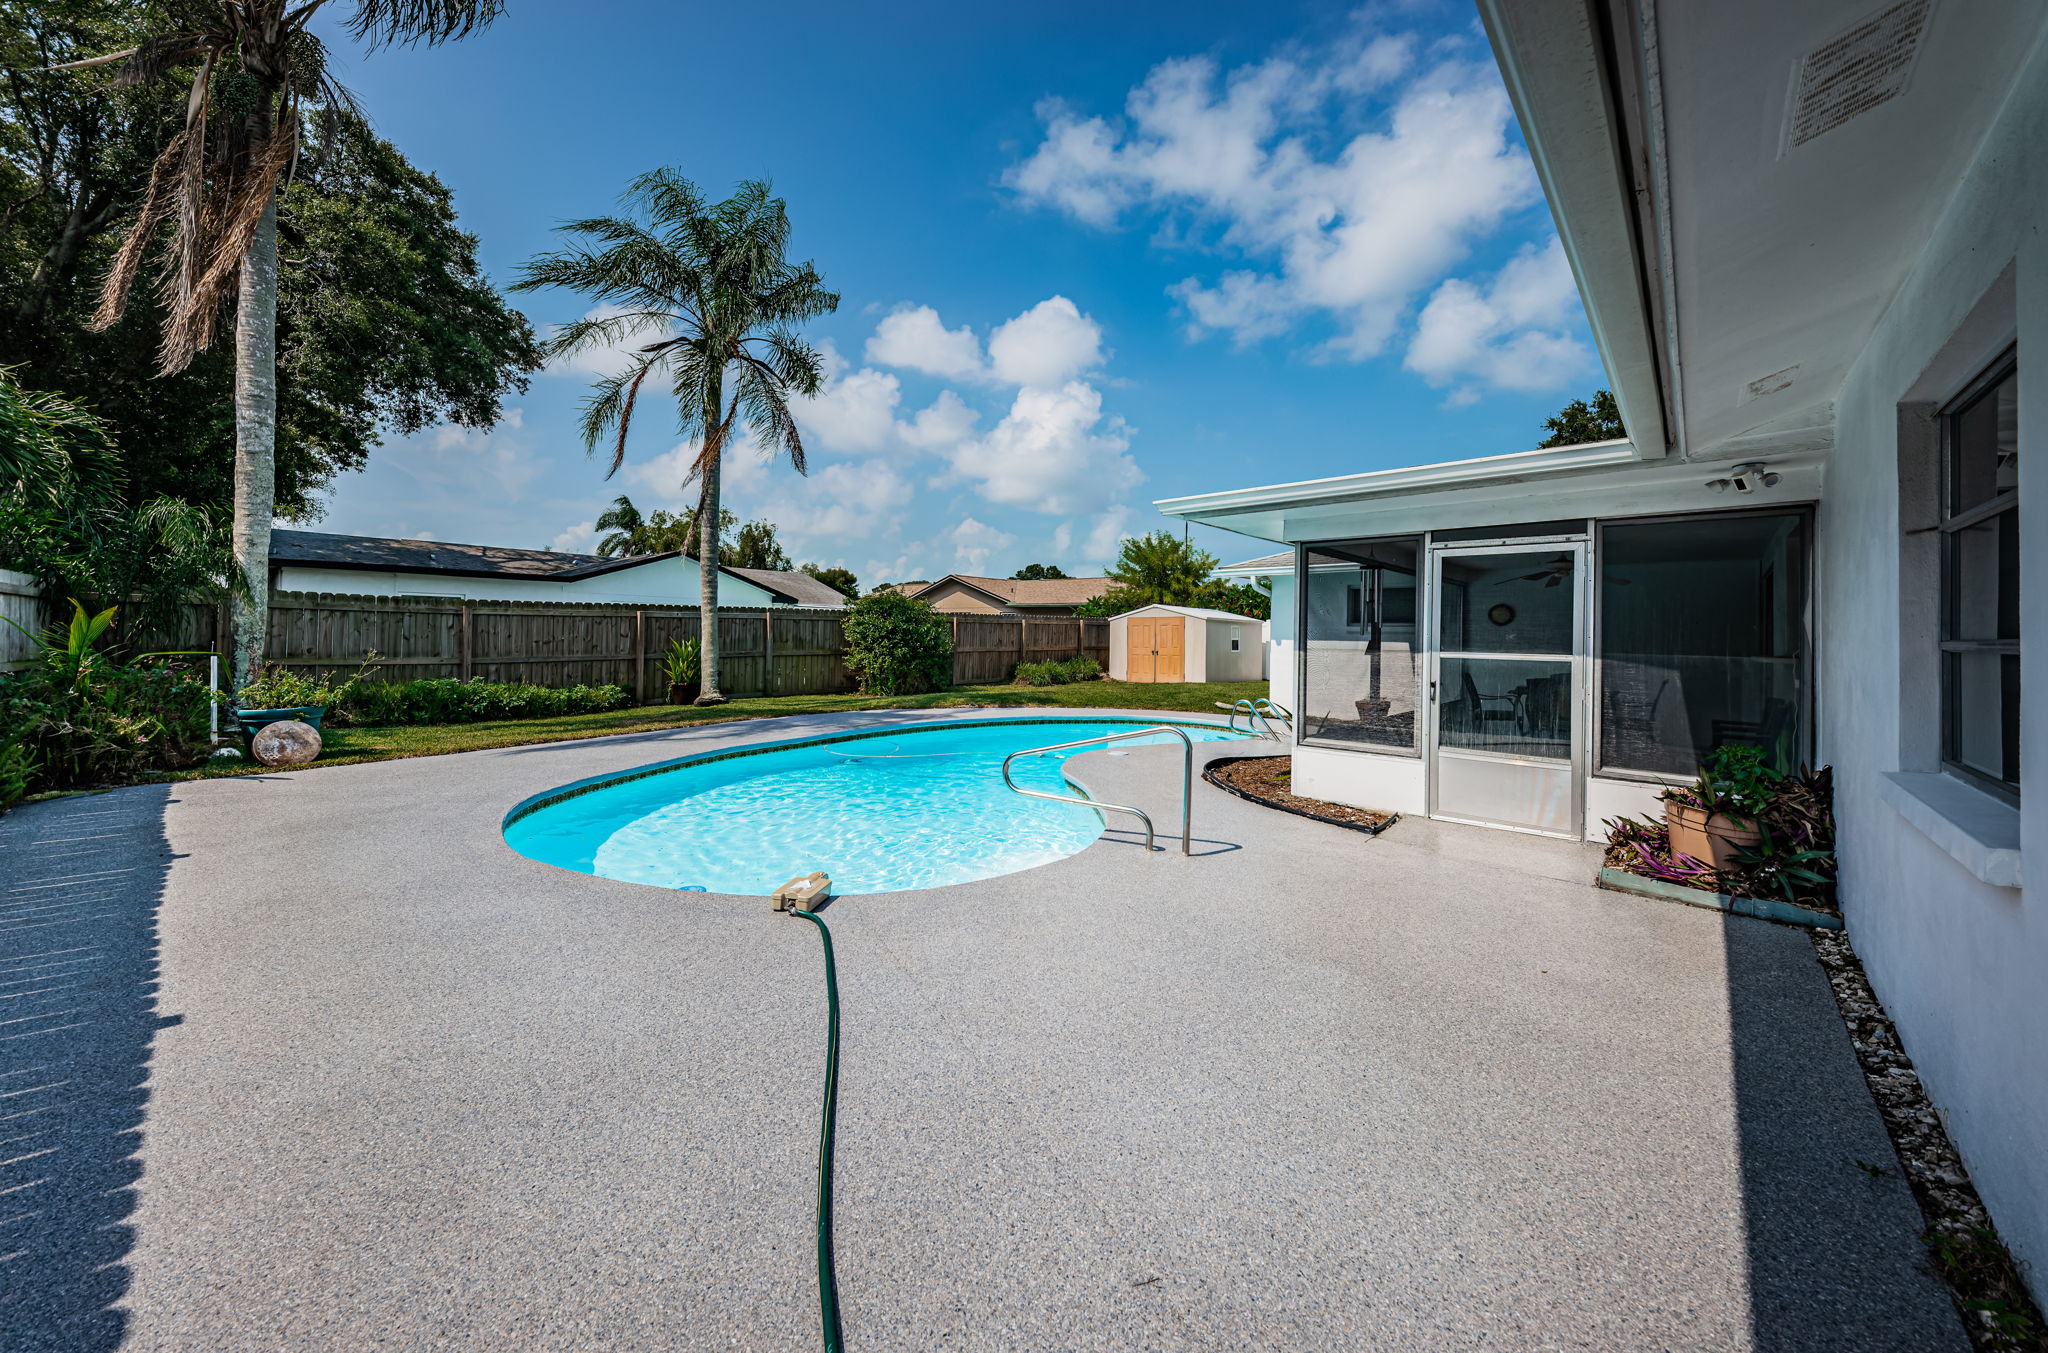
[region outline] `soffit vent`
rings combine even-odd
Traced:
[[[1908,89],[1934,0],[1900,0],[1874,13],[1799,59],[1794,69],[1781,155],[1805,144],[1904,93]]]

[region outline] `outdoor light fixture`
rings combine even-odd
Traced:
[[[1744,463],[1734,467],[1729,476],[1707,481],[1704,487],[1713,492],[1722,493],[1732,489],[1738,493],[1751,493],[1760,488],[1774,488],[1781,482],[1781,475],[1768,470],[1763,463]]]

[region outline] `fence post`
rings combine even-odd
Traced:
[[[635,609],[634,617],[634,694],[637,701],[643,704],[652,703],[648,697],[646,661],[645,614],[643,610]]]
[[[779,694],[779,682],[775,661],[773,631],[773,607],[772,603],[763,607],[764,633],[764,694],[771,697]]]
[[[459,668],[460,678],[467,682],[473,676],[473,644],[471,608],[466,601],[460,605],[459,624]]]

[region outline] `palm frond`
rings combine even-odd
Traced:
[[[100,303],[86,327],[99,332],[119,323],[145,253],[157,230],[170,211],[172,196],[170,185],[174,177],[174,166],[181,160],[190,131],[181,131],[170,140],[153,165],[141,205],[120,245],[103,282]]]
[[[235,284],[265,212],[270,208],[280,177],[296,153],[299,132],[295,115],[282,120],[252,157],[248,171],[240,179],[206,231],[212,246],[203,272],[167,318],[158,368],[163,375],[184,369],[198,352],[210,345],[217,318],[230,288]]]
[[[504,12],[503,0],[357,0],[347,27],[352,35],[373,45],[434,45],[466,36],[489,25]]]

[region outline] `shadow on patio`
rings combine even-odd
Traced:
[[[0,1324],[10,1350],[91,1353],[119,1346],[128,1320],[116,1306],[128,1291],[139,1161],[154,1033],[178,1020],[157,1016],[157,915],[171,858],[162,823],[169,789],[150,787],[15,809],[0,821],[0,1091],[0,1203]]]

